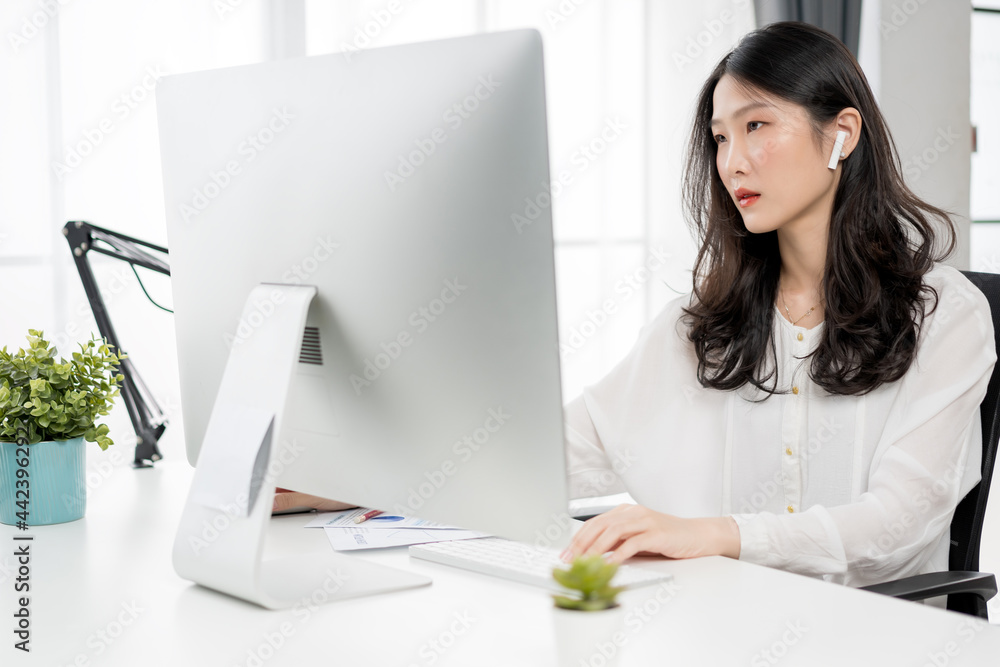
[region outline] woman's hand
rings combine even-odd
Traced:
[[[281,511],[296,507],[311,507],[321,511],[333,511],[356,508],[357,506],[289,490],[282,488],[276,488],[272,512]]]
[[[693,519],[681,518],[651,510],[641,505],[624,504],[586,521],[561,556],[567,563],[580,554],[602,554],[613,550],[608,562],[619,563],[634,555],[662,555],[671,558],[689,558],[710,555],[721,555],[738,559],[740,551],[740,536],[738,527],[732,517],[698,518]]]

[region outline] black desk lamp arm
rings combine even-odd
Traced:
[[[100,333],[117,352],[122,350],[88,260],[88,252],[93,251],[169,276],[169,267],[165,260],[148,253],[144,247],[167,255],[167,249],[81,221],[69,221],[63,229]],[[144,467],[162,458],[157,443],[167,423],[163,412],[128,358],[121,362],[120,371],[124,378],[120,391],[137,437],[133,466]]]

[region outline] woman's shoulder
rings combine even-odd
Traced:
[[[651,332],[659,336],[673,334],[681,340],[686,340],[686,326],[684,322],[684,308],[691,306],[691,293],[686,293],[672,299],[662,306],[660,310],[649,323],[646,328]]]
[[[955,345],[993,348],[994,338],[993,320],[989,303],[984,293],[957,268],[937,262],[924,277],[924,284],[934,289],[936,296],[931,295],[925,302],[926,321],[922,333],[925,344],[936,338],[953,354]]]
[[[988,302],[981,289],[976,286],[965,273],[950,265],[935,261],[932,268],[923,276],[924,283],[937,289],[952,291],[962,294],[971,294],[984,305],[988,308]]]
[[[924,275],[923,283],[927,286],[933,288],[937,295],[937,307],[933,310],[936,315],[939,308],[944,308],[944,313],[938,319],[950,319],[950,314],[954,312],[956,308],[966,310],[971,314],[978,314],[992,321],[990,306],[985,294],[965,275],[959,270],[952,266],[938,262],[934,264],[933,268]]]
[[[631,350],[623,362],[640,359],[645,366],[658,366],[676,364],[689,355],[692,346],[688,338],[683,309],[690,304],[690,294],[685,294],[674,298],[662,305],[657,313],[641,327]]]
[[[941,262],[935,262],[930,270],[924,276],[924,282],[931,285],[945,287],[954,285],[962,288],[974,287],[970,280],[959,270],[952,266]]]

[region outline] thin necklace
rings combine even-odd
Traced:
[[[791,322],[793,326],[813,312],[817,306],[819,306],[821,302],[809,308],[807,312],[799,318]],[[791,321],[789,310],[783,296],[783,291],[780,294],[786,313],[786,317]]]

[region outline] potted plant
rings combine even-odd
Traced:
[[[84,440],[95,442],[105,451],[112,443],[107,426],[96,423],[99,418],[109,413],[123,378],[117,371],[124,356],[113,352],[105,341],[92,339],[81,344],[70,360],[56,358],[56,349],[45,340],[43,332],[31,329],[28,334],[29,347],[11,355],[5,346],[0,352],[0,522],[18,526],[51,524],[71,521],[84,517],[86,501]]]
[[[566,590],[566,594],[554,594],[554,620],[560,664],[564,667],[579,667],[583,665],[599,664],[609,667],[616,665],[624,638],[622,630],[623,610],[616,597],[624,589],[610,585],[618,568],[617,564],[610,563],[601,555],[577,556],[568,568],[553,568],[553,578]]]

